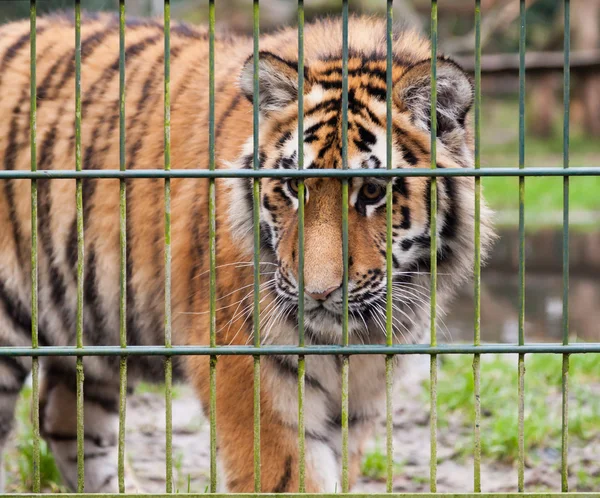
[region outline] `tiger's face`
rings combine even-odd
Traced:
[[[392,200],[392,249],[395,328],[402,336],[428,308],[430,253],[431,179],[423,177],[398,177],[392,179],[365,177],[348,180],[348,282],[349,326],[351,331],[365,332],[374,327],[384,328],[386,297],[386,190],[391,182]],[[312,333],[321,333],[338,342],[343,308],[343,279],[342,180],[333,178],[310,178],[305,181],[304,250],[305,324]],[[347,168],[387,168],[385,56],[366,59],[364,55],[356,55],[349,58]],[[261,169],[293,170],[298,168],[298,145],[297,72],[295,64],[268,53],[260,53],[260,111],[259,160]],[[276,307],[294,309],[298,301],[298,234],[299,180],[291,178],[263,178],[260,182],[261,255],[276,265],[273,273]],[[304,113],[304,169],[342,169],[342,59],[313,62],[305,72]],[[409,67],[395,66],[393,72],[393,110],[391,168],[430,168],[430,60]],[[438,270],[451,278],[441,277],[441,293],[456,285],[471,264],[473,251],[473,180],[468,178],[442,178],[437,181]],[[438,132],[437,149],[438,167],[472,167],[472,157],[465,120],[472,102],[473,90],[470,81],[460,68],[450,61],[440,59],[438,63]],[[252,247],[252,205],[251,180],[238,180],[235,185],[231,215],[234,231]],[[241,78],[242,91],[252,100],[252,61],[248,61]],[[238,167],[253,168],[252,138],[240,158]],[[482,231],[485,245],[487,234],[485,227]],[[292,320],[296,320],[295,313],[288,313]]]

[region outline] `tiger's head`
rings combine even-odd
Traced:
[[[423,177],[399,177],[391,179],[366,177],[349,179],[349,271],[348,276],[349,326],[355,337],[362,337],[379,328],[375,342],[383,337],[386,296],[386,183],[392,183],[393,208],[392,223],[394,328],[404,341],[418,341],[413,332],[415,323],[429,318],[431,179]],[[339,342],[341,329],[343,264],[342,253],[342,180],[330,178],[312,178],[305,181],[304,252],[305,318],[306,331],[322,340]],[[348,63],[348,169],[386,168],[386,52],[369,54],[351,51]],[[294,170],[298,168],[298,63],[269,52],[259,53],[259,107],[260,111],[259,158],[260,169]],[[342,56],[332,56],[306,62],[304,92],[304,169],[342,169]],[[274,277],[278,307],[294,308],[298,300],[298,179],[264,178],[260,180],[261,257],[277,265]],[[393,67],[391,164],[393,168],[430,168],[430,105],[431,99],[430,60],[407,64],[398,58]],[[471,274],[474,250],[474,178],[449,177],[437,179],[438,297],[440,304],[461,279]],[[469,77],[452,61],[441,57],[437,62],[437,167],[442,168],[473,167],[472,147],[466,119],[473,101],[473,88]],[[241,179],[234,182],[230,219],[237,237],[252,251],[252,180]],[[242,93],[252,102],[253,94],[253,59],[247,61],[239,79]],[[484,250],[491,236],[486,207],[482,202],[481,238]],[[252,137],[235,167],[253,168]],[[295,313],[288,315],[295,324]]]

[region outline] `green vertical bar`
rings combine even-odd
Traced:
[[[260,347],[260,242],[260,180],[256,177],[253,181],[253,223],[254,245],[254,293],[253,315],[254,347]],[[259,0],[253,0],[253,62],[254,66],[253,93],[253,168],[256,170],[260,169],[259,150]],[[254,452],[254,492],[261,492],[260,434],[260,355],[254,355]]]
[[[520,0],[520,27],[519,50],[519,168],[523,169],[525,165],[525,63],[526,39],[526,0]],[[519,180],[519,323],[518,327],[519,345],[524,345],[525,303],[525,230],[524,216],[525,198],[525,179],[521,176]],[[518,484],[518,492],[524,492],[524,389],[525,359],[523,354],[519,354],[518,363]]]
[[[170,0],[164,0],[164,170],[171,171],[170,108]],[[171,184],[170,179],[166,177],[164,187],[165,215],[165,309],[164,325],[165,335],[165,346],[170,348],[172,344],[171,315]],[[166,493],[173,493],[172,443],[172,357],[168,356],[165,360],[165,372],[166,428]]]
[[[305,185],[304,180],[300,180],[298,186],[298,322],[298,340],[300,348],[305,346],[304,310],[304,221]],[[303,97],[304,89],[304,0],[298,0],[298,170],[304,169],[304,102]],[[305,379],[305,357],[301,355],[298,359],[298,448],[299,470],[299,493],[305,493],[305,424],[304,413]]]
[[[348,58],[349,54],[348,43],[348,0],[343,0],[342,19],[343,26],[342,53],[342,169],[348,169]],[[342,230],[343,238],[342,242],[343,264],[343,303],[342,326],[342,343],[345,347],[349,343],[348,330],[348,262],[349,258],[348,235],[348,212],[349,190],[348,178],[344,178],[342,182]],[[349,356],[345,355],[342,361],[342,469],[342,493],[349,493],[349,465],[348,461],[349,453],[348,426],[349,404],[348,394],[349,388]]]
[[[36,180],[31,180],[31,322],[31,339],[33,348],[38,348],[38,189]],[[36,44],[36,23],[37,9],[36,0],[30,0],[30,137],[31,171],[37,171],[37,137],[36,130],[37,120],[36,55],[37,51]],[[39,357],[32,357],[32,414],[33,436],[33,487],[32,492],[40,493],[40,436],[39,413]]]
[[[430,288],[430,340],[431,346],[437,346],[436,325],[437,253],[437,177],[432,177],[430,185],[431,208],[430,225],[430,237],[431,241],[430,254],[431,277]],[[431,169],[435,169],[437,165],[436,143],[437,131],[437,118],[436,114],[437,102],[437,56],[438,34],[438,17],[437,0],[432,0],[431,11],[431,110],[430,114],[431,126]],[[437,486],[437,355],[432,354],[430,358],[430,469],[430,492],[436,492]]]
[[[82,180],[76,178],[76,214],[78,259],[77,264],[77,301],[76,324],[76,338],[77,348],[83,348],[83,296],[84,274],[84,258]],[[81,0],[75,0],[75,163],[77,172],[82,170],[81,141]],[[76,383],[77,427],[77,491],[81,494],[84,490],[84,401],[83,390],[84,374],[82,357],[77,357],[76,364]]]
[[[127,256],[126,247],[126,184],[125,179],[121,179],[119,197],[119,233],[120,257],[119,284],[120,288],[119,307],[119,323],[120,347],[125,349],[127,345],[126,330],[126,283],[127,279],[126,260]],[[120,171],[126,171],[125,126],[125,0],[119,0],[119,100],[120,104],[119,111],[119,151]],[[119,418],[118,459],[118,470],[119,492],[124,494],[125,488],[124,466],[125,462],[125,425],[127,390],[127,358],[124,354],[120,359]]]
[[[474,345],[478,347],[481,343],[481,319],[480,315],[481,309],[481,250],[480,235],[481,209],[481,177],[475,177],[475,200],[474,215],[475,219],[474,238],[474,306],[475,310],[474,325]],[[475,110],[475,131],[474,136],[475,140],[475,168],[480,170],[481,162],[481,0],[475,0]],[[480,354],[475,354],[473,360],[474,390],[474,492],[481,493],[481,434],[480,430],[481,416],[480,389]]]
[[[393,181],[388,181],[386,187],[386,291],[387,295],[386,306],[386,345],[393,346],[393,234],[392,230],[393,224]],[[393,0],[387,0],[386,14],[387,19],[386,30],[386,167],[391,170],[393,166],[392,159],[392,87],[393,65]],[[387,464],[386,492],[391,493],[393,489],[393,363],[393,355],[386,355],[385,361],[386,373],[386,442]]]
[[[216,221],[216,188],[215,181],[212,177],[209,181],[209,303],[210,325],[210,347],[216,347]],[[209,170],[215,170],[215,85],[214,81],[215,63],[215,5],[214,0],[209,0]],[[217,359],[216,355],[211,355],[209,376],[210,386],[210,492],[217,493],[217,466],[216,462],[217,450],[216,419],[216,369]]]
[[[563,168],[569,168],[570,89],[570,0],[564,0],[564,72],[563,97],[564,111],[563,134]],[[562,318],[563,338],[563,345],[569,344],[569,177],[565,176],[563,180],[563,314]],[[568,381],[569,375],[569,355],[564,353],[562,365],[562,448],[561,471],[561,488],[563,492],[568,492],[568,409],[569,387]]]

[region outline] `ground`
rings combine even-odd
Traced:
[[[505,357],[483,356],[481,365],[482,441],[481,481],[483,492],[516,492],[517,474],[517,421],[516,356]],[[544,355],[527,358],[525,407],[526,491],[560,491],[561,437],[561,356]],[[437,483],[439,492],[470,492],[473,488],[473,410],[472,357],[453,357],[441,359],[438,389],[438,406]],[[411,357],[396,391],[393,416],[395,477],[394,492],[429,492],[430,453],[428,358]],[[571,357],[569,409],[569,481],[572,490],[589,491],[600,487],[600,435],[597,429],[600,425],[600,371],[593,355]],[[129,478],[134,475],[140,490],[157,493],[165,491],[165,414],[164,387],[143,385],[128,399],[126,447]],[[177,386],[174,391],[173,410],[173,453],[175,488],[180,492],[206,492],[209,476],[209,427],[189,386]],[[20,407],[19,429],[14,437],[8,460],[9,490],[26,492],[30,484],[27,470],[31,455],[27,450],[31,435],[23,418],[27,400]],[[370,443],[362,465],[362,477],[353,491],[385,492],[385,425],[382,420],[375,437]],[[51,456],[43,452],[42,469],[45,489],[61,490],[60,479],[52,471]]]

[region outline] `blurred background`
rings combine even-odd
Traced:
[[[563,40],[564,34],[562,0],[527,0],[525,131],[525,166],[564,166]],[[519,1],[482,0],[482,167],[516,167],[519,159],[518,58],[519,36]],[[563,340],[562,261],[563,179],[530,177],[525,181],[526,274],[525,305],[525,337],[528,342]],[[518,178],[484,178],[484,195],[496,214],[495,221],[500,237],[482,274],[481,335],[485,342],[517,342],[519,309],[518,274]],[[571,166],[600,166],[600,0],[571,0],[571,68],[569,162]],[[600,177],[570,178],[570,340],[600,342]],[[484,491],[514,491],[516,486],[517,424],[516,359],[485,357],[482,366],[482,481]],[[526,491],[560,490],[560,358],[543,355],[527,359],[526,438]],[[440,420],[438,491],[467,491],[472,489],[472,432],[473,386],[470,357],[442,359],[438,397]],[[569,473],[572,491],[600,490],[600,362],[597,355],[572,356]],[[429,489],[427,361],[415,365],[400,396],[413,404],[398,406],[394,420],[397,475],[393,491],[423,491]],[[137,454],[131,463],[145,490],[163,490],[164,416],[160,387],[140,386],[128,409],[128,452]],[[195,418],[199,411],[188,409],[194,397],[182,387],[174,409],[176,459],[181,491],[203,491],[209,467],[198,469],[198,461],[206,463],[208,445],[206,421]],[[455,58],[471,73],[474,67],[474,0],[442,0],[438,2],[440,51]],[[473,341],[474,320],[472,284],[466,284],[440,323],[439,342]],[[252,0],[216,0],[217,31],[252,32]],[[366,454],[359,490],[383,492],[382,478],[385,474],[385,439],[381,430]],[[292,0],[260,0],[262,32],[296,24],[296,2]],[[430,0],[394,0],[394,21],[420,30],[429,35]],[[172,0],[172,19],[201,24],[207,21],[207,0]],[[305,0],[306,20],[341,13],[341,0]],[[127,16],[162,16],[163,0],[126,0]],[[29,16],[28,0],[4,0],[0,2],[0,23]],[[350,12],[385,15],[385,0],[350,0]],[[12,461],[16,490],[25,490],[29,472],[25,459]],[[74,0],[38,0],[39,14],[72,8]],[[117,11],[118,0],[81,0],[85,10]],[[48,486],[60,489],[58,476],[48,478]],[[53,476],[51,459],[48,455],[48,476]],[[20,446],[27,452],[27,431]]]

